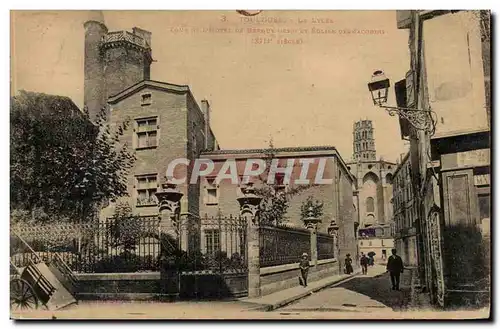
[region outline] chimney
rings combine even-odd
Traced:
[[[204,117],[205,123],[205,149],[209,149],[210,128],[210,105],[208,101],[209,100],[203,99],[201,102],[201,109]]]

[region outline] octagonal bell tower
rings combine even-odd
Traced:
[[[371,120],[361,120],[354,123],[353,128],[353,160],[358,161],[375,161],[376,157],[374,133],[373,125]]]

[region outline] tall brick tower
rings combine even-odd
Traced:
[[[150,79],[150,66],[152,62],[151,47],[151,32],[135,27],[130,31],[119,31],[109,32],[105,24],[102,12],[96,11],[90,13],[89,19],[84,23],[85,33],[85,67],[84,104],[88,109],[93,121],[102,107],[107,107],[108,98],[141,81]]]
[[[375,139],[374,141],[373,133],[374,129],[371,120],[361,120],[354,123],[353,130],[353,159],[356,161],[372,161],[376,160]]]

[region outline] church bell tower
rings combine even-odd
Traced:
[[[375,141],[373,135],[373,125],[371,120],[361,120],[354,123],[353,130],[353,159],[356,161],[376,161]]]

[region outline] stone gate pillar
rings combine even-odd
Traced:
[[[260,252],[259,219],[259,209],[262,199],[263,198],[255,194],[255,190],[252,183],[248,183],[247,187],[242,188],[243,196],[237,199],[240,205],[240,216],[246,220],[247,224],[247,251],[248,257],[247,261],[248,267],[248,297],[252,298],[261,296],[260,281]]]
[[[317,227],[321,220],[313,216],[313,208],[309,206],[308,213],[308,217],[304,218],[303,219],[305,227],[309,230],[310,234],[310,253],[311,261],[316,271],[318,259],[317,248]]]
[[[171,297],[178,297],[180,290],[179,274],[177,267],[179,252],[179,227],[178,227],[180,216],[180,201],[183,195],[180,191],[177,190],[175,185],[168,182],[162,185],[162,190],[155,193],[158,200],[159,214],[160,221],[158,229],[160,244],[160,261],[161,293]]]
[[[343,273],[342,268],[340,253],[340,250],[338,242],[338,235],[339,227],[336,222],[334,218],[330,224],[328,228],[328,232],[333,238],[334,247],[335,255],[339,268],[339,274]]]

